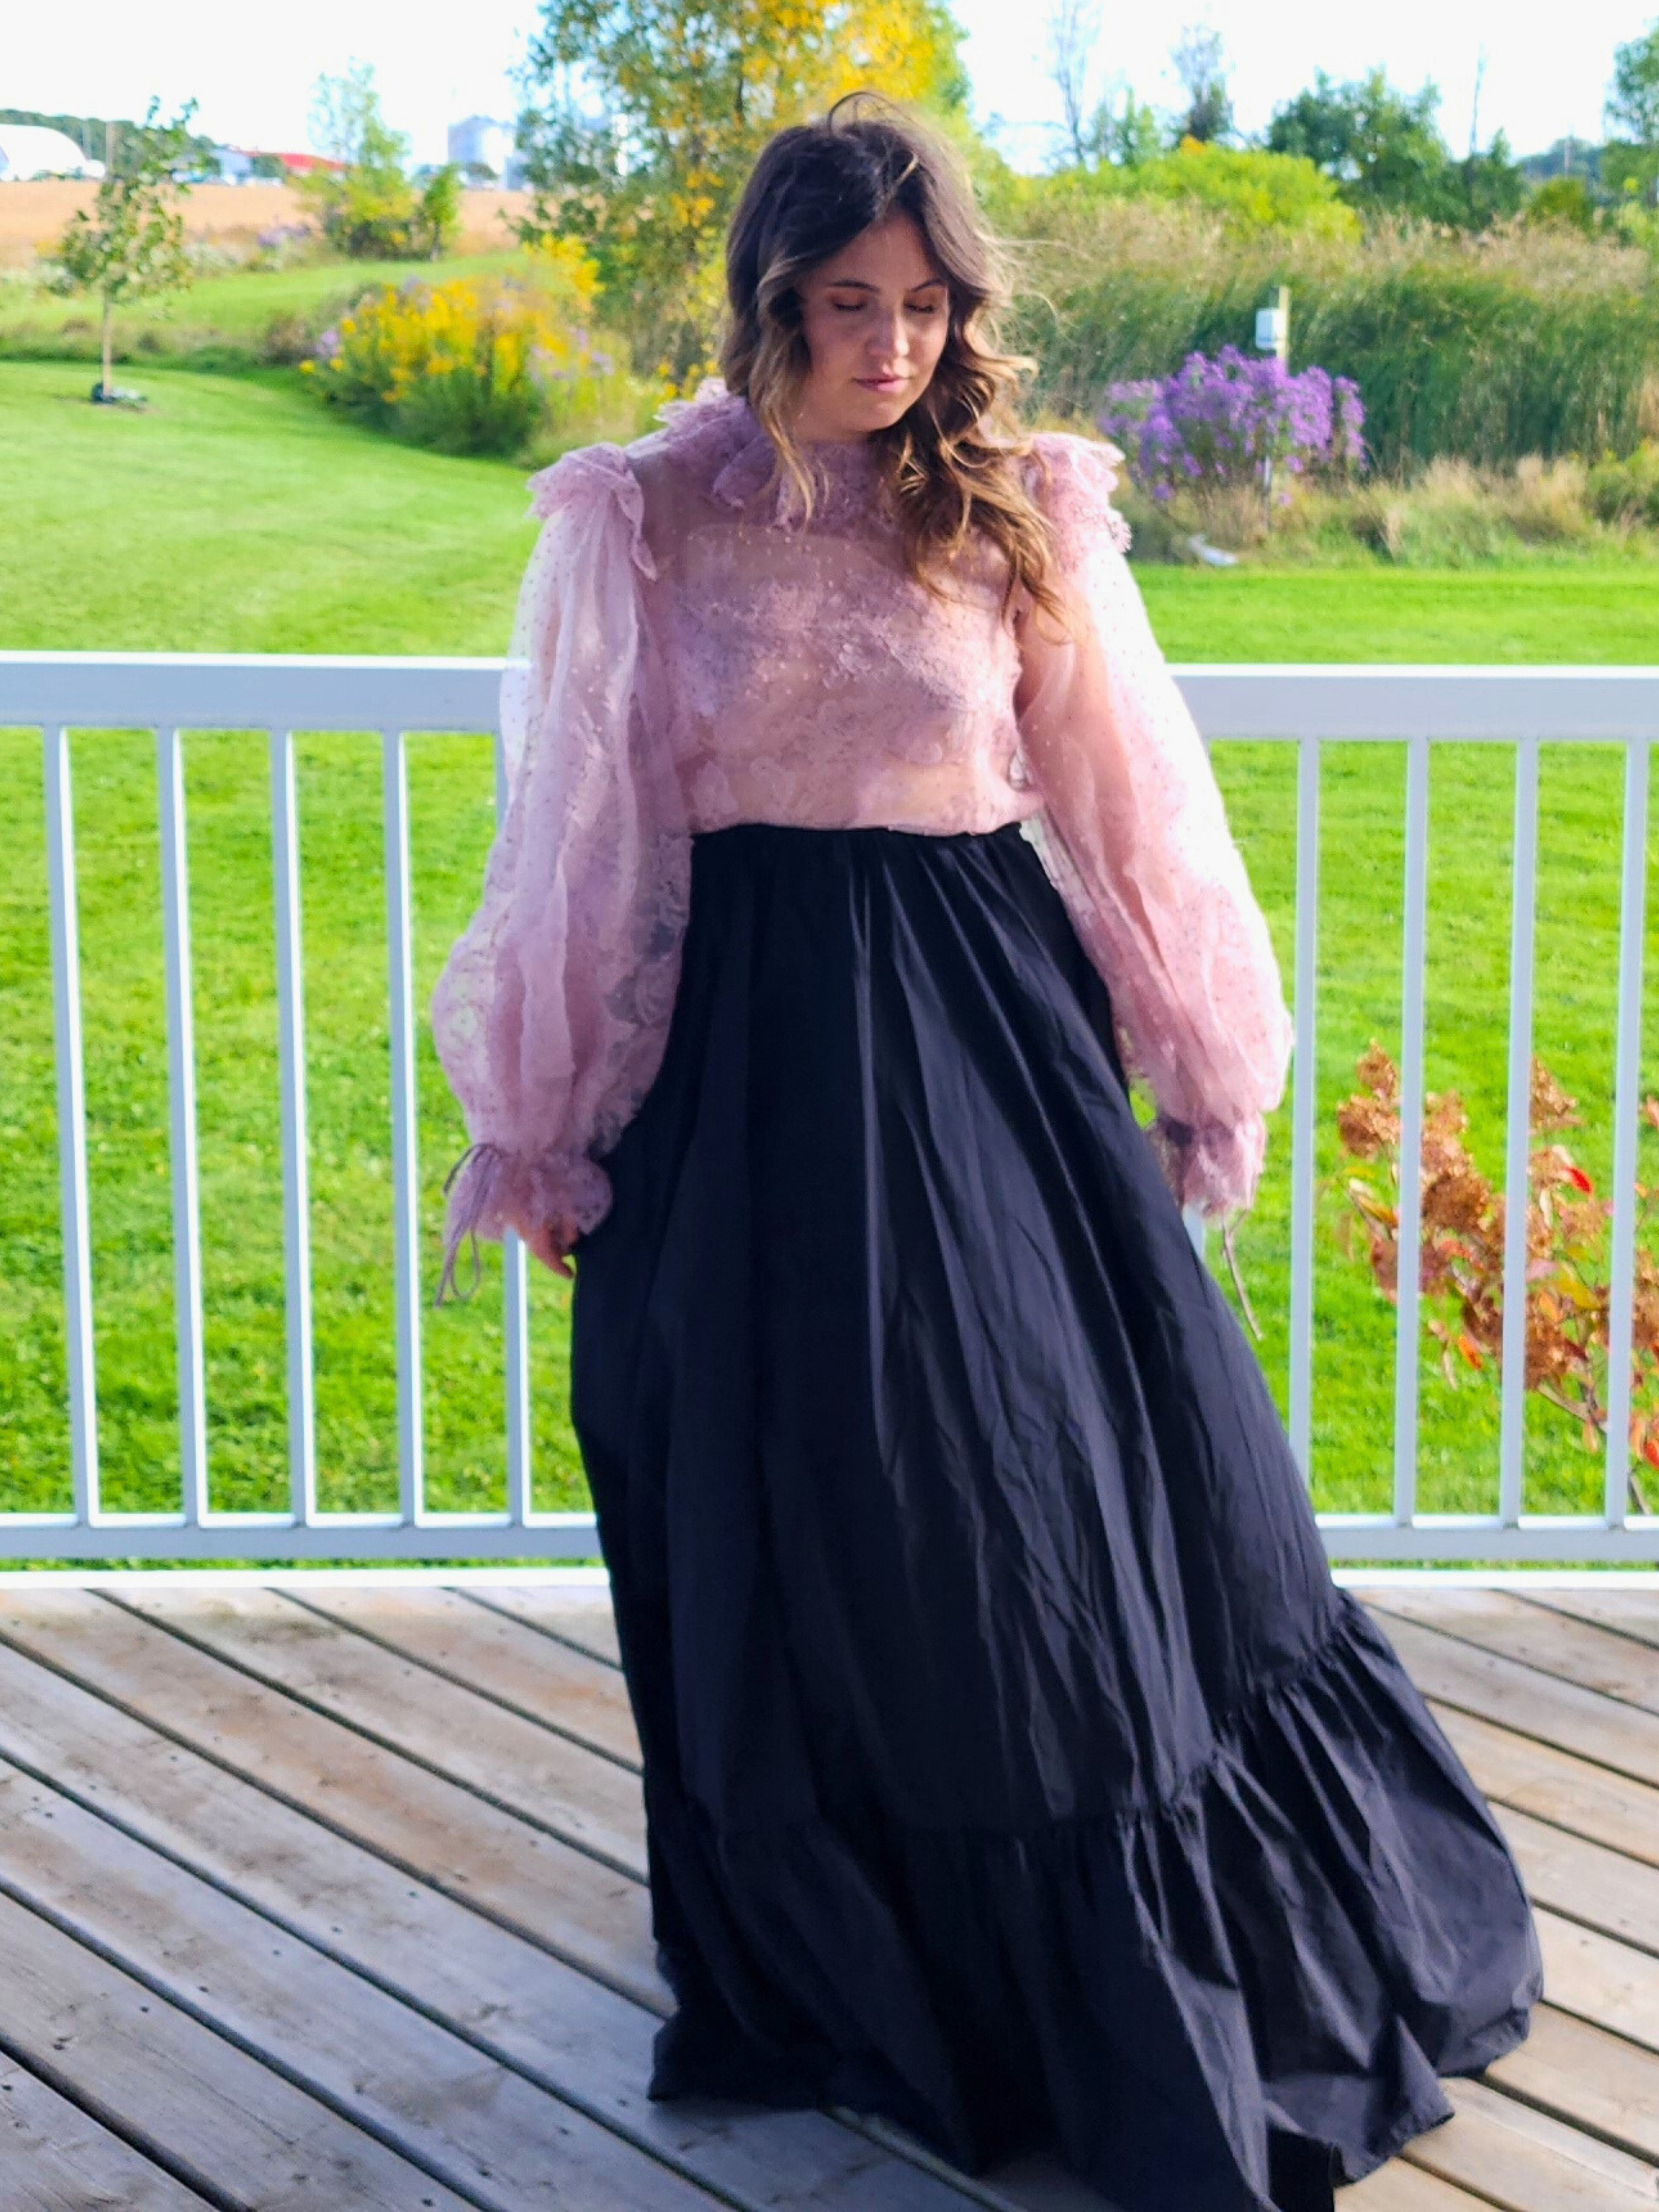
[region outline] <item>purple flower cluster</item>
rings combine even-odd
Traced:
[[[1113,384],[1098,421],[1103,432],[1123,447],[1142,486],[1156,499],[1167,501],[1178,489],[1215,489],[1262,483],[1267,465],[1287,475],[1364,467],[1364,410],[1358,386],[1315,366],[1292,375],[1277,356],[1249,357],[1230,343],[1213,360],[1194,351],[1172,377]]]

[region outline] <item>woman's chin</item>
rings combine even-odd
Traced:
[[[908,385],[892,392],[875,390],[856,386],[849,395],[842,416],[850,430],[863,434],[896,426],[920,395],[917,388]]]

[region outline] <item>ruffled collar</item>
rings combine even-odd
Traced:
[[[756,518],[777,527],[796,527],[801,520],[799,496],[790,477],[779,472],[777,449],[744,398],[728,392],[720,379],[709,379],[690,400],[667,403],[659,412],[669,444],[709,469],[708,489],[712,497],[737,510],[757,510]],[[813,521],[835,524],[873,514],[882,503],[876,453],[869,441],[804,442],[799,449],[814,478]],[[759,505],[770,490],[769,504]]]

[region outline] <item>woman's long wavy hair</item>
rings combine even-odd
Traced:
[[[812,505],[812,477],[789,427],[810,365],[799,287],[804,278],[870,227],[900,211],[913,219],[949,292],[949,332],[932,380],[897,423],[871,439],[898,519],[904,561],[912,575],[933,590],[942,589],[942,573],[975,535],[989,539],[1007,562],[1006,605],[1021,589],[1052,613],[1052,540],[1018,465],[1032,448],[1014,413],[1013,398],[1031,364],[1000,349],[996,323],[1009,295],[1000,253],[977,215],[971,185],[952,155],[908,114],[873,94],[854,93],[836,102],[822,122],[783,129],[761,150],[727,233],[726,276],[731,319],[720,362],[726,388],[747,398],[807,513]]]

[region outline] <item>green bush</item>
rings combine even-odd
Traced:
[[[1595,230],[1596,209],[1587,184],[1582,177],[1564,175],[1549,179],[1534,190],[1525,207],[1525,218],[1530,225],[1551,222],[1566,225],[1588,235]]]
[[[1659,528],[1659,444],[1646,442],[1626,459],[1608,458],[1589,471],[1586,496],[1592,511],[1603,521]]]
[[[1046,228],[1056,212],[1118,200],[1150,200],[1206,210],[1219,217],[1231,234],[1285,233],[1337,240],[1358,240],[1360,220],[1341,200],[1335,182],[1304,157],[1188,141],[1177,149],[1145,162],[1062,171],[1048,177],[1009,179],[1007,215],[1028,232]]]
[[[520,278],[457,278],[438,285],[411,279],[367,289],[321,337],[314,356],[301,364],[301,373],[324,397],[406,441],[440,452],[542,458],[601,434],[598,423],[637,416],[645,389],[594,344],[590,327],[599,291],[593,264],[574,241],[557,240],[528,255],[529,271]]]

